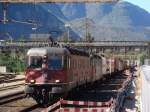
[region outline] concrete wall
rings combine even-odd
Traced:
[[[150,59],[145,59],[144,61],[144,65],[150,65]]]
[[[6,66],[0,66],[0,73],[6,73],[7,71]]]
[[[141,98],[141,111],[139,112],[150,112],[150,74],[149,76],[150,72],[150,66],[145,65],[141,67],[141,80],[142,78],[141,85],[141,96],[140,94]]]

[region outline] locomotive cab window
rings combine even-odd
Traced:
[[[63,69],[63,56],[50,56],[48,60],[48,68],[52,70],[58,70]]]
[[[41,68],[42,66],[42,57],[36,56],[32,56],[30,57],[29,66],[31,68]]]

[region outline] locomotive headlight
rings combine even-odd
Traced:
[[[61,81],[59,80],[55,80],[56,83],[59,83]]]
[[[35,83],[35,80],[30,80],[31,83]]]

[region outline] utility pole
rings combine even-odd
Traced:
[[[86,16],[85,21],[85,39],[86,43],[88,40],[88,21],[87,20],[88,18]]]
[[[124,56],[125,63],[127,68],[128,68],[128,65],[129,65],[129,58],[128,58],[128,60],[127,60],[127,49],[125,45],[124,48],[125,49],[125,56]],[[128,57],[129,57],[129,56]]]
[[[70,31],[69,27],[70,29],[70,24],[68,23],[66,23],[65,26],[67,30],[67,42],[71,41],[70,40],[70,34],[69,29]]]
[[[86,17],[85,20],[85,40],[86,42],[90,42],[94,40],[93,39],[91,36],[89,29],[90,26],[91,28],[91,24],[95,24],[94,23],[90,23],[91,20],[92,22],[92,20]]]

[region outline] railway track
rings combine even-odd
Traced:
[[[0,97],[0,105],[3,105],[7,103],[12,102],[16,100],[21,99],[25,97],[24,91],[19,91],[21,92],[18,92],[4,96]]]
[[[82,86],[74,91],[69,92],[68,96],[63,100],[70,101],[82,101],[87,102],[85,101],[102,102],[106,102],[112,98],[116,100],[118,99],[118,94],[120,94],[120,90],[123,86],[124,81],[129,77],[122,74],[114,74],[110,77],[104,78],[107,80],[103,80],[93,83],[95,84],[90,84],[86,86],[88,87]],[[36,104],[36,102],[31,99],[24,98],[24,94],[23,93],[17,94],[11,95],[4,98],[2,98],[6,100],[2,100],[0,97],[0,111],[4,109],[3,107],[7,107],[7,109],[12,109],[12,112],[14,108],[19,111],[22,112],[30,112],[28,111],[36,112],[40,112],[46,109],[44,108],[46,107],[41,107],[40,105]],[[75,108],[84,109],[84,106],[73,106],[74,109]],[[65,108],[72,108],[72,106],[68,105],[65,105]],[[16,103],[17,99],[19,103],[19,106],[17,102]],[[48,106],[50,106],[56,103],[53,103]],[[24,103],[24,102],[26,102],[26,106]],[[23,103],[21,103],[22,101]],[[72,112],[71,110],[70,112]]]
[[[8,76],[0,75],[0,84],[8,81],[16,77],[14,76]]]
[[[0,74],[0,92],[3,92],[8,90],[11,89],[11,90],[17,88],[24,86],[24,79],[25,81],[24,77],[17,77],[12,74]]]
[[[36,112],[40,112],[41,109],[42,111],[43,107],[39,107],[41,106],[37,104],[36,103],[33,99],[29,98],[26,97],[24,93],[24,91],[19,91],[21,92],[18,92],[11,94],[1,97],[0,98],[0,112],[5,112],[3,111],[8,112],[27,112],[31,111]],[[33,111],[34,110],[36,111]]]
[[[25,85],[23,84],[25,83],[20,83],[22,84],[18,84],[7,86],[2,87],[1,86],[0,91],[5,91],[6,90],[18,88]]]
[[[92,85],[88,86],[87,88],[81,87],[80,86],[80,91],[78,91],[77,95],[76,92],[70,94],[66,99],[67,100],[72,100],[87,101],[87,100],[90,101],[106,101],[112,97],[115,98],[117,97],[117,93],[118,93],[120,88],[122,87],[122,84],[126,79],[128,77],[121,74],[114,74],[114,75],[106,79],[107,80],[99,81],[97,82]]]
[[[31,98],[25,97],[25,94],[23,93],[17,93],[8,97],[8,96],[4,98],[2,98],[2,102],[0,97],[0,112],[2,111],[3,112],[3,111],[8,112],[32,112],[30,111],[35,112],[40,112],[45,109],[45,107],[38,104]]]
[[[21,81],[25,79],[23,78],[16,78],[16,74],[14,73],[2,73],[4,74],[0,73],[0,84],[4,83],[8,83],[17,81]]]
[[[69,92],[68,96],[64,99],[65,104],[61,103],[61,100],[54,104],[49,106],[47,109],[43,109],[43,111],[41,112],[48,112],[50,109],[50,112],[52,111],[57,112],[61,111],[62,112],[82,112],[82,111],[91,112],[92,108],[94,112],[94,110],[100,109],[102,109],[98,111],[100,112],[104,112],[108,111],[110,112],[109,107],[108,101],[109,103],[111,98],[115,100],[112,100],[117,102],[114,108],[114,111],[116,111],[119,104],[120,103],[121,103],[119,98],[122,97],[122,89],[126,89],[123,87],[124,85],[123,83],[127,80],[128,76],[121,74],[114,74],[110,77],[104,78],[107,80],[102,80],[94,83],[94,84],[91,85],[91,84],[86,87],[84,86],[82,86],[74,91]],[[106,102],[106,105],[104,105],[101,107],[95,107],[97,106],[92,107],[92,105],[90,107],[91,102],[93,102],[94,102],[93,104],[97,103],[95,102],[100,102],[102,103]],[[89,104],[86,103],[89,102],[90,102]],[[68,103],[68,104],[66,103],[67,101]],[[82,105],[77,105],[80,104]],[[88,105],[88,109],[87,108]]]
[[[33,99],[29,98],[21,97],[19,98],[18,98],[14,100],[8,102],[0,105],[0,112],[32,112],[30,111],[35,112],[39,112],[43,109],[45,108],[41,107],[37,104],[36,103]]]
[[[23,78],[19,78],[21,79],[15,79],[7,80],[3,80],[2,84],[3,83],[8,83],[12,82],[21,81],[26,80]]]
[[[20,110],[20,112],[41,112],[45,107],[40,106],[39,104],[35,104],[29,107],[23,108],[25,109]]]
[[[0,84],[5,83],[9,83],[19,81],[23,81],[25,79],[23,78],[16,79],[12,78],[8,78],[4,77],[6,78],[2,77],[0,79]]]
[[[53,111],[58,112],[60,111],[65,112],[74,112],[78,111],[83,112],[81,111],[91,112],[95,111],[104,112],[110,112],[112,108],[114,112],[116,112],[121,109],[120,108],[122,103],[123,93],[126,88],[125,86],[128,86],[128,78],[130,77],[122,74],[113,74],[112,76],[105,78],[107,80],[102,80],[94,83],[94,84],[86,86],[88,87],[83,86],[78,89],[78,91],[76,91],[77,89],[75,91],[71,91],[68,96],[64,99],[66,104],[67,101],[69,103],[64,105],[61,101],[55,104],[54,105],[47,108],[49,110],[44,110],[44,112],[46,111],[47,112],[52,109],[57,109]],[[90,106],[90,104],[102,103],[106,102],[107,105],[110,101],[110,99],[113,99],[113,107],[109,108],[110,104],[107,106],[105,105],[101,107],[97,107],[93,105],[94,106]],[[127,80],[127,83],[124,82],[126,82]],[[90,103],[93,102],[95,103]],[[82,105],[85,104],[87,105]],[[54,107],[56,106],[57,108]]]

